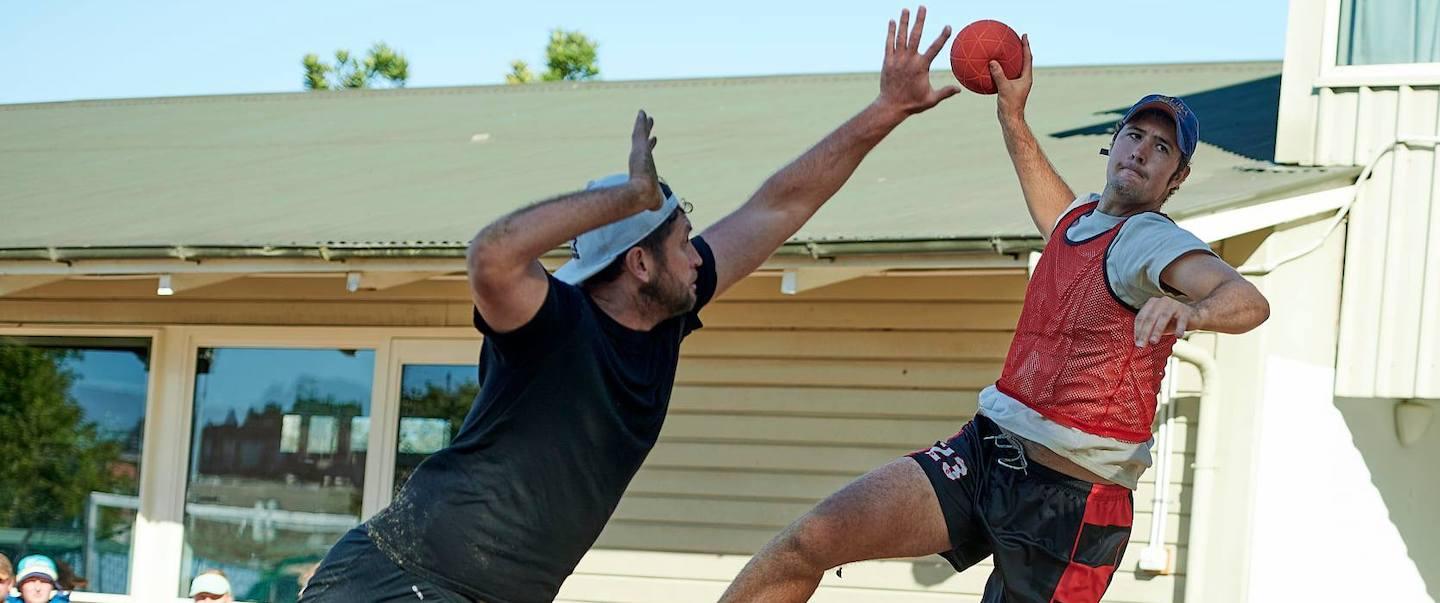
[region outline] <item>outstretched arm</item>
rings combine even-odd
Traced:
[[[584,232],[645,210],[658,209],[662,203],[652,152],[657,140],[650,136],[654,120],[641,111],[636,116],[629,161],[630,179],[624,185],[574,192],[543,201],[505,216],[483,228],[471,242],[467,252],[467,272],[474,304],[488,325],[497,332],[508,332],[526,324],[538,311],[548,292],[546,272],[538,260],[542,255]]]
[[[991,61],[989,67],[998,92],[997,113],[1008,153],[1018,177],[1026,204],[1033,221],[1043,238],[1048,239],[1061,213],[1075,199],[1075,195],[1047,158],[1025,119],[1025,108],[1033,83],[1033,60],[1027,36],[1022,37],[1023,65],[1020,76],[1012,80],[1007,78],[997,62]]]
[[[717,294],[751,273],[800,228],[850,177],[863,159],[876,145],[908,116],[928,109],[960,91],[954,85],[935,91],[929,81],[930,66],[951,34],[948,25],[924,52],[920,51],[926,9],[922,6],[917,10],[914,30],[909,30],[909,10],[902,11],[898,28],[894,20],[889,23],[880,93],[877,99],[802,155],[770,177],[744,205],[701,233],[713,250],[716,260]]]

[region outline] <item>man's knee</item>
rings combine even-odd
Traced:
[[[817,509],[807,513],[781,535],[778,544],[778,553],[791,562],[800,564],[811,570],[823,571],[833,565],[839,548],[844,542],[842,525],[838,519]]]

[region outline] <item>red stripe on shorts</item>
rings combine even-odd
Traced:
[[[1072,546],[1071,561],[1063,574],[1051,599],[1052,603],[1098,603],[1106,590],[1116,569],[1115,565],[1094,567],[1073,561],[1076,555],[1084,525],[1130,527],[1133,521],[1133,512],[1130,499],[1125,489],[1119,486],[1106,484],[1093,484],[1087,500],[1083,523],[1077,532],[1075,542]]]

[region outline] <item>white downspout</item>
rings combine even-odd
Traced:
[[[1209,526],[1215,519],[1217,501],[1214,494],[1216,475],[1219,469],[1218,454],[1221,418],[1218,394],[1220,390],[1220,376],[1218,366],[1213,356],[1202,348],[1185,340],[1177,340],[1172,355],[1199,368],[1202,382],[1193,478],[1192,509],[1190,524],[1188,567],[1184,601],[1199,603],[1209,601],[1204,590],[1211,578],[1208,574],[1207,561],[1211,553],[1210,534],[1213,529]]]
[[[1157,456],[1154,491],[1151,503],[1151,527],[1147,546],[1140,552],[1139,569],[1143,571],[1162,574],[1172,573],[1174,569],[1169,549],[1165,543],[1168,514],[1169,483],[1171,478],[1173,463],[1175,406],[1174,401],[1177,388],[1176,370],[1178,363],[1173,355],[1167,362],[1166,376],[1161,388],[1159,410],[1162,421],[1159,427],[1156,439]]]

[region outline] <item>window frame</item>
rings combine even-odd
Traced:
[[[1338,59],[1338,49],[1340,34],[1342,0],[1325,0],[1324,30],[1321,42],[1320,72],[1314,86],[1327,88],[1374,86],[1419,86],[1440,84],[1440,62],[1395,64],[1359,65],[1340,65]]]
[[[163,329],[126,326],[93,325],[89,326],[0,327],[0,335],[22,337],[55,337],[148,339],[150,348],[149,369],[147,373],[144,428],[142,433],[143,443],[137,493],[140,503],[130,545],[130,573],[127,584],[128,595],[75,590],[70,599],[76,603],[126,603],[142,599],[135,593],[145,588],[138,576],[138,559],[143,559],[145,539],[142,534],[146,527],[145,514],[148,500],[156,494],[155,480],[160,477],[158,468],[151,462],[164,446],[151,446],[152,442],[157,442],[163,437],[157,430],[155,418],[165,411],[160,399],[161,371],[158,366]]]
[[[185,501],[190,471],[189,461],[194,437],[193,421],[198,354],[202,348],[294,349],[299,350],[368,349],[374,352],[370,406],[371,429],[365,467],[360,522],[365,521],[383,506],[376,497],[377,445],[384,446],[383,442],[376,439],[375,422],[384,416],[386,406],[395,404],[387,394],[389,380],[387,371],[390,343],[398,330],[393,328],[199,326],[185,328],[182,371],[183,383],[182,396],[176,413],[183,426],[183,438],[175,438],[170,442],[175,448],[176,462],[179,469],[169,502],[178,512],[173,519],[178,523],[164,566],[172,579],[157,587],[161,593],[177,602],[190,601],[175,594],[174,587],[180,583],[183,572],[185,537],[184,531]]]
[[[398,337],[392,340],[387,368],[389,389],[387,393],[387,414],[383,422],[372,413],[371,424],[371,438],[381,437],[385,443],[375,455],[382,464],[377,470],[378,484],[383,484],[384,488],[375,493],[378,509],[388,505],[393,497],[396,461],[398,456],[399,416],[404,365],[477,365],[482,341],[473,330],[469,330],[470,338],[444,337]],[[373,438],[371,452],[377,452]],[[371,477],[367,473],[367,487]]]

